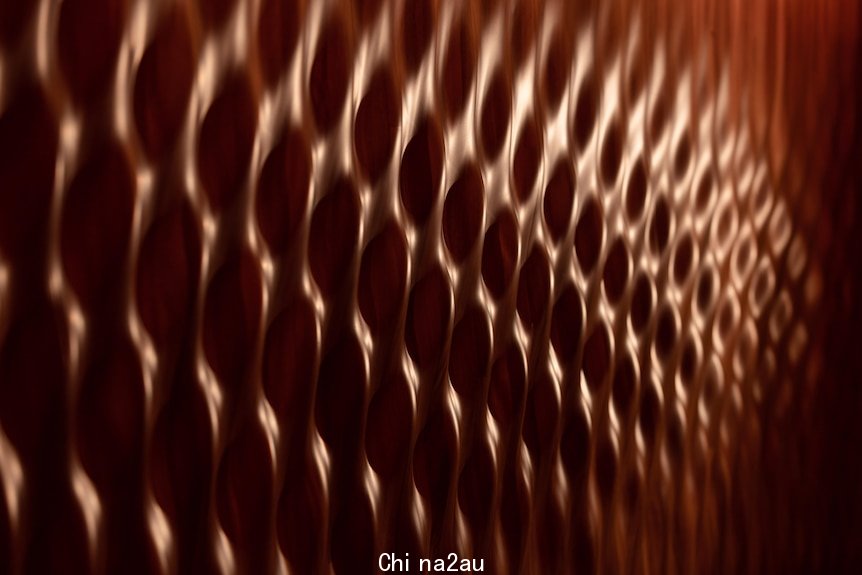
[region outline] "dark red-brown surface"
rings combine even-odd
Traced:
[[[862,569],[862,179],[861,10],[856,2],[502,0],[0,0],[0,573],[374,573],[381,552],[410,553],[411,566],[452,553],[479,560],[488,573],[859,573]]]

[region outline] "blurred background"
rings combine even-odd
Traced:
[[[690,0],[0,0],[0,573],[375,573],[381,552],[437,559],[451,553],[479,560],[489,573],[859,573],[862,569],[862,272],[860,96],[862,7],[856,1]]]

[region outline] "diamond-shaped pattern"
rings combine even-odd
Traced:
[[[828,141],[794,141],[789,111],[807,102],[768,83],[801,76],[772,66],[801,61],[795,52],[777,58],[767,49],[802,20],[782,3],[758,2],[749,25],[770,35],[742,41],[743,8],[641,2],[208,0],[0,2],[0,463],[0,572],[375,572],[380,552],[410,553],[415,569],[420,557],[481,557],[488,572],[757,572],[832,565],[811,546],[785,557],[808,527],[784,507],[813,481],[802,465],[818,454],[817,440],[778,434],[813,425],[819,381],[851,372],[824,364],[833,279],[858,287],[843,250],[831,256],[822,221],[840,195],[816,194],[823,168],[796,151]],[[838,244],[852,237],[855,206],[830,234]],[[840,52],[823,48],[811,57],[831,64]],[[849,7],[819,10],[830,23]],[[739,46],[758,47],[748,64]],[[774,113],[763,104],[777,91]]]

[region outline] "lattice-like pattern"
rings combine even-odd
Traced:
[[[764,143],[747,117],[757,105],[757,84],[739,84],[731,49],[710,35],[689,34],[685,17],[656,18],[648,2],[605,7],[563,2],[66,0],[0,4],[0,451],[0,572],[374,572],[381,552],[483,558],[487,572],[738,572],[772,566],[759,551],[771,520],[757,516],[760,426],[788,415],[820,376],[822,357],[811,342],[824,282],[809,222],[798,219],[804,177],[781,178],[774,160],[789,150]],[[781,117],[769,125],[774,134],[787,129]],[[777,508],[790,492],[776,492]]]

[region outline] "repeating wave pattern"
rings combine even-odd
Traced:
[[[0,573],[373,573],[380,553],[480,558],[490,573],[841,573],[862,567],[862,463],[849,461],[862,442],[860,375],[859,141],[860,9],[856,2],[590,0],[0,0]]]

